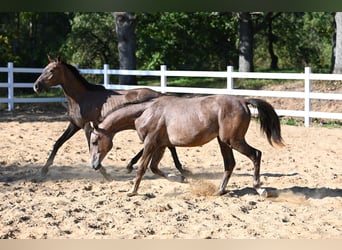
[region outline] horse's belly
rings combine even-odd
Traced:
[[[187,130],[187,131],[182,130],[184,131],[172,132],[168,131],[169,139],[171,145],[181,147],[191,147],[200,146],[207,143],[213,139],[217,137],[217,133],[212,133],[209,131],[191,131]]]

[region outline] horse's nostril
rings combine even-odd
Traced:
[[[35,83],[33,86],[33,90],[37,93],[41,91],[41,87],[39,83]]]

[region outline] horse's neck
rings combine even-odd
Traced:
[[[88,90],[86,88],[79,79],[76,78],[72,73],[67,70],[64,73],[64,77],[63,82],[61,85],[65,95],[68,100],[68,103],[71,99],[75,101],[70,103],[68,104],[70,105],[74,105],[75,103],[79,103]]]
[[[65,69],[63,82],[61,85],[65,96],[67,100],[68,110],[68,114],[72,122],[76,124],[77,126],[82,127],[84,126],[84,118],[81,112],[82,100],[86,94],[87,91],[85,87],[72,73]]]
[[[115,133],[121,130],[121,129],[134,128],[134,123],[135,119],[141,115],[151,104],[151,102],[145,102],[143,103],[135,104],[131,104],[127,106],[122,107],[118,107],[118,109],[108,114],[108,116],[103,120],[101,124],[101,128],[105,129],[108,133]]]

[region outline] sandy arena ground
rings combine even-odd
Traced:
[[[194,173],[194,178],[185,183],[170,182],[147,172],[140,186],[139,195],[134,197],[128,197],[127,192],[131,187],[135,173],[126,174],[125,164],[143,147],[134,131],[125,131],[118,134],[114,139],[115,146],[103,163],[114,180],[110,182],[105,181],[101,174],[90,168],[88,151],[83,131],[79,132],[60,149],[46,178],[40,179],[40,169],[44,164],[57,138],[62,134],[68,123],[64,109],[44,111],[32,111],[0,112],[0,131],[1,135],[0,152],[0,238],[34,239],[53,238],[64,239],[69,238],[92,239],[203,239],[207,238],[222,239],[321,239],[342,238],[342,128],[303,127],[282,125],[282,131],[286,144],[284,148],[272,148],[259,131],[259,124],[254,121],[250,125],[247,137],[249,143],[263,152],[261,175],[264,186],[272,196],[267,198],[261,197],[252,189],[253,166],[249,159],[237,152],[235,154],[237,165],[228,185],[229,193],[223,196],[214,196],[223,172],[223,164],[216,141],[197,148],[178,148],[179,158],[185,167]],[[167,150],[159,168],[165,171],[178,174]]]

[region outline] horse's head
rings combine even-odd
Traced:
[[[96,170],[100,168],[101,168],[101,163],[102,161],[105,157],[108,152],[112,149],[113,145],[112,138],[111,136],[106,134],[104,130],[95,125],[91,122],[91,126],[93,129],[91,133],[90,140],[90,166]]]
[[[51,59],[49,55],[48,57],[49,61],[49,64],[44,68],[42,73],[35,82],[33,88],[36,93],[43,92],[41,91],[46,90],[51,87],[62,83],[63,82],[62,75],[62,60],[60,56],[58,56],[56,60]]]

